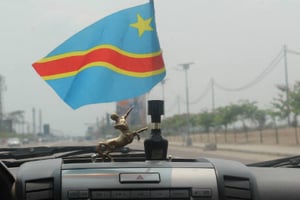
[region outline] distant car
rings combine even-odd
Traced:
[[[21,140],[18,138],[9,138],[7,142],[7,145],[10,147],[17,147],[21,146]]]
[[[28,138],[24,138],[22,141],[23,144],[29,144],[29,139]]]

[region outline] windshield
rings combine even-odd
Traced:
[[[128,146],[134,149],[144,149],[143,141],[150,137],[152,124],[147,108],[149,100],[164,100],[164,113],[161,117],[162,136],[169,141],[168,153],[175,157],[189,158],[208,157],[226,158],[250,163],[297,155],[300,139],[298,133],[298,116],[300,112],[300,84],[299,80],[300,48],[300,27],[297,19],[300,19],[300,3],[295,0],[286,1],[276,0],[226,0],[222,1],[200,0],[174,0],[154,1],[155,17],[148,21],[141,16],[136,19],[145,22],[142,30],[134,21],[130,26],[141,37],[156,29],[166,72],[165,77],[150,90],[134,98],[129,98],[103,103],[94,103],[74,109],[66,104],[38,72],[31,65],[49,54],[54,49],[76,33],[88,26],[116,12],[149,2],[140,0],[113,1],[35,0],[11,1],[0,1],[1,47],[0,72],[0,148],[14,148],[38,146],[95,146],[100,142],[117,137],[123,132],[114,127],[116,121],[111,118],[113,112],[121,116],[133,105],[133,109],[129,114],[127,120],[131,131],[148,126],[148,130],[141,132],[139,142],[136,137]],[[105,88],[114,83],[109,77],[103,84],[86,78],[83,82]],[[125,94],[130,93],[134,84],[127,82],[115,85]],[[113,30],[117,31],[119,26],[116,21]]]

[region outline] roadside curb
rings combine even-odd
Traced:
[[[244,153],[259,154],[269,155],[280,156],[294,156],[297,154],[288,153],[278,152],[262,151],[249,150],[245,149],[240,149],[226,148],[218,147],[217,150],[229,151],[240,152]]]
[[[281,156],[292,156],[299,155],[300,153],[300,147],[275,146],[265,145],[266,146],[260,145],[237,145],[231,144],[233,145],[223,144],[217,144],[216,146],[216,150],[225,151],[239,152],[243,153],[260,154],[268,155]],[[205,146],[210,144],[203,144],[195,143],[189,148],[200,148],[204,151],[216,151],[214,150],[210,150],[205,148]],[[169,142],[169,145],[174,146],[186,147],[188,146],[184,146],[182,143],[170,142]]]

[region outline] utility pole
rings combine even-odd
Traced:
[[[32,109],[32,134],[36,135],[34,134],[36,134],[36,111],[34,107]]]
[[[288,125],[289,127],[291,123],[290,120],[290,114],[289,97],[289,88],[288,73],[287,56],[287,46],[285,45],[283,45],[283,51],[284,59],[285,75],[285,80],[286,92],[287,112],[288,112],[287,115]]]
[[[179,64],[179,67],[180,65],[183,69],[185,73],[185,78],[186,94],[186,106],[187,114],[189,114],[190,113],[189,108],[189,93],[188,78],[188,69],[189,69],[191,64],[195,64],[192,62],[188,62],[190,63]]]
[[[0,76],[0,125],[1,127],[1,123],[3,120],[3,92],[5,89],[5,83],[4,78],[1,74]]]
[[[164,79],[161,81],[162,91],[162,100],[165,101],[165,88],[164,88],[166,81],[166,79]]]
[[[211,82],[211,88],[212,102],[212,112],[216,111],[215,110],[215,97],[214,84],[214,80],[212,77]]]
[[[42,133],[43,132],[42,129],[42,123],[43,125],[42,120],[42,111],[43,110],[39,109],[39,128],[38,133]]]
[[[165,88],[164,88],[166,81],[166,79],[164,79],[161,81],[162,91],[162,99],[164,103],[165,101]],[[163,117],[164,120],[166,117],[165,118],[166,114],[164,114]]]
[[[185,73],[185,78],[186,94],[186,103],[187,119],[187,138],[186,145],[191,147],[192,143],[190,136],[190,124],[189,119],[190,115],[189,104],[189,94],[188,77],[188,69],[189,69],[191,64],[195,64],[192,62],[187,63],[179,64],[183,69]]]
[[[177,95],[177,100],[178,112],[178,116],[181,112],[180,105],[180,97],[181,96]]]

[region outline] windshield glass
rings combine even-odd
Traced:
[[[141,38],[156,28],[160,47],[166,72],[166,76],[147,92],[135,98],[125,99],[102,103],[94,103],[73,109],[63,101],[46,78],[42,78],[32,64],[40,60],[73,35],[88,26],[118,11],[147,3],[141,0],[112,1],[36,0],[11,1],[0,1],[1,47],[0,72],[0,148],[7,148],[41,146],[96,146],[98,142],[117,137],[123,132],[115,128],[115,120],[111,120],[111,114],[116,112],[120,117],[133,105],[133,109],[129,114],[127,120],[130,130],[137,130],[148,125],[148,130],[140,133],[141,141],[135,140],[127,146],[136,149],[143,149],[143,141],[150,136],[152,125],[147,108],[149,100],[164,100],[164,113],[161,117],[162,136],[169,141],[169,153],[176,157],[191,158],[206,156],[232,159],[250,163],[284,157],[297,155],[300,139],[298,135],[298,116],[300,112],[300,84],[299,80],[300,48],[300,25],[296,19],[300,19],[300,2],[293,0],[286,1],[278,0],[226,0],[222,1],[200,0],[174,0],[154,1],[155,17],[147,19],[140,14],[129,26]],[[86,79],[82,82],[98,87],[109,88],[115,80],[109,78],[102,82]],[[145,86],[125,82],[114,87],[120,88],[120,93],[131,93],[136,86]],[[118,33],[120,21],[112,21],[112,30]],[[139,22],[144,23],[141,29]]]

